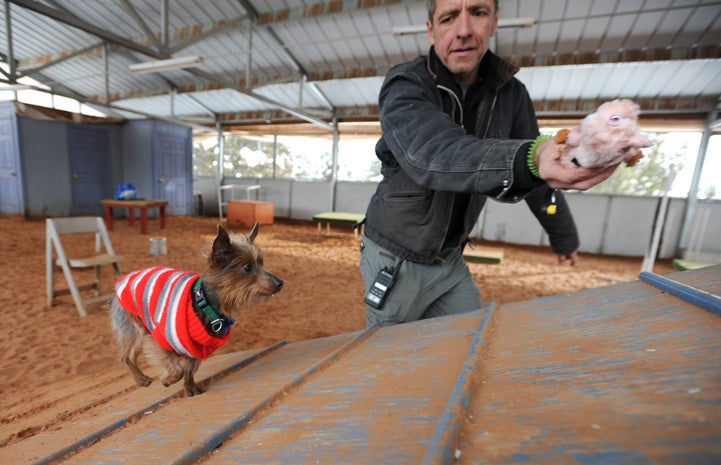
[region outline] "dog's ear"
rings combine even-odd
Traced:
[[[218,225],[218,232],[212,246],[211,262],[220,265],[225,264],[230,258],[233,250],[229,236],[226,230],[220,225]]]
[[[229,236],[226,230],[219,223],[217,230],[217,235],[216,240],[220,238],[225,241],[229,243],[230,241]]]
[[[255,222],[255,223],[251,231],[248,236],[250,242],[253,243],[253,242],[259,231],[259,222]]]

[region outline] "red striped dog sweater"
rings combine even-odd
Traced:
[[[224,335],[213,336],[209,334],[193,308],[192,293],[193,284],[201,277],[198,273],[157,266],[133,272],[122,277],[116,283],[116,294],[121,307],[141,318],[144,324],[161,347],[179,354],[204,360],[227,341],[230,336],[230,330]]]

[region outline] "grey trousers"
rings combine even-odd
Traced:
[[[431,264],[421,264],[408,261],[404,261],[396,275],[396,280],[380,310],[366,304],[366,324],[368,328],[374,325],[387,326],[423,319],[478,310],[483,307],[480,293],[460,251],[442,262]],[[384,267],[398,267],[401,259],[364,236],[361,245],[360,273],[368,291],[379,271]]]

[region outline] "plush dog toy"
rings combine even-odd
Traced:
[[[561,145],[561,162],[566,165],[588,168],[608,167],[623,162],[628,166],[634,166],[643,156],[640,149],[653,145],[652,140],[640,130],[638,123],[640,108],[636,103],[628,99],[622,99],[604,103],[597,108],[596,112],[587,115],[579,126],[570,130],[562,129],[556,135],[555,140],[557,144]]]

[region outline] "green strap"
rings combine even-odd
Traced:
[[[219,332],[222,328],[225,322],[214,310],[210,305],[206,298],[204,293],[202,290],[202,284],[201,279],[198,279],[193,286],[193,293],[196,297],[196,303],[198,307],[211,321],[211,326],[214,332]]]
[[[542,142],[543,142],[554,137],[550,135],[540,135],[534,140],[529,149],[527,156],[527,165],[530,171],[535,177],[540,178],[539,172],[536,160],[536,155],[538,148]]]

